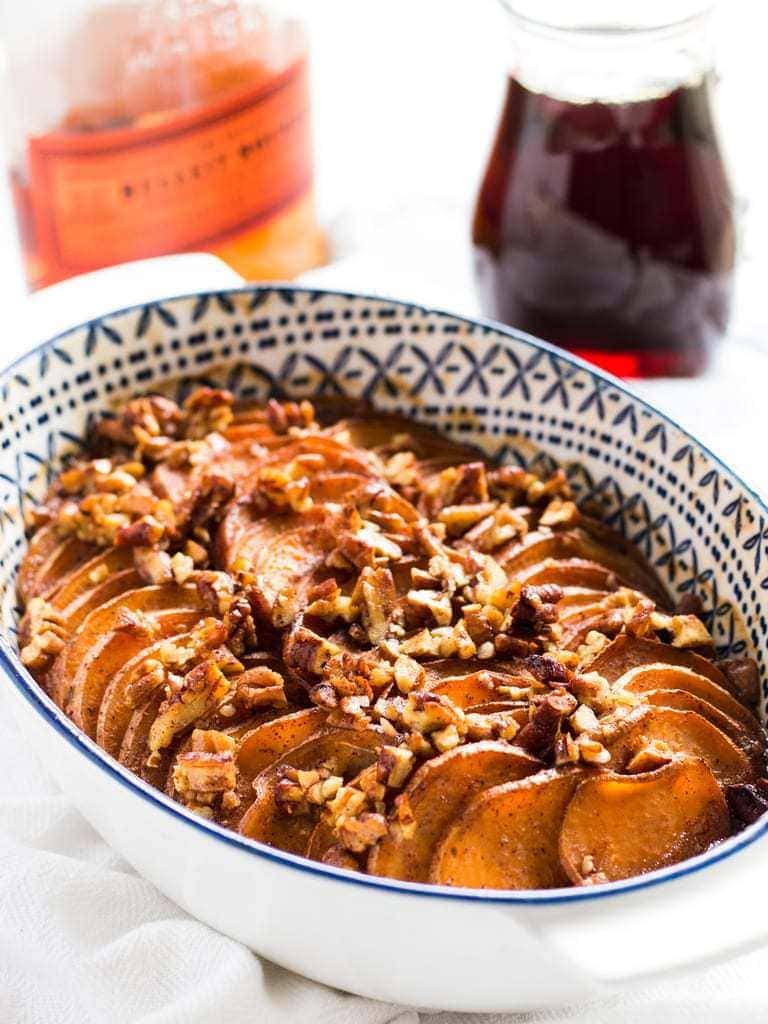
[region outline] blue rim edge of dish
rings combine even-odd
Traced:
[[[603,886],[530,891],[510,890],[481,890],[431,885],[366,875],[329,866],[272,848],[195,815],[124,768],[77,727],[53,702],[21,664],[5,635],[0,634],[0,665],[23,697],[67,742],[108,775],[146,801],[210,837],[280,865],[352,885],[430,898],[497,904],[550,905],[610,898],[660,885],[695,873],[732,856],[768,833],[768,816],[703,854],[667,868]],[[541,339],[487,318],[462,316],[446,310],[381,295],[299,286],[277,283],[218,289],[209,294],[251,294],[263,292],[285,291],[389,303],[492,330],[538,350],[542,350],[602,380],[686,434],[720,468],[732,476],[768,516],[768,504],[710,449],[669,416],[634,393],[619,379]],[[46,350],[61,339],[91,323],[140,309],[147,304],[137,303],[72,326],[23,353],[0,371],[1,379],[32,354]],[[152,305],[192,298],[205,292],[201,290],[152,300]]]

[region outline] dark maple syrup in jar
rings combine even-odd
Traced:
[[[711,112],[708,75],[697,83],[681,85],[665,94],[626,102],[573,102],[532,92],[512,76],[509,81],[502,117],[476,205],[473,228],[476,277],[485,314],[560,345],[623,377],[694,375],[703,370],[729,319],[734,261],[734,220],[732,195]]]

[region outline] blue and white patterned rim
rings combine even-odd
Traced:
[[[173,296],[147,306],[132,306],[57,335],[16,360],[0,374],[2,398],[8,400],[7,381],[19,378],[19,370],[36,359],[42,377],[49,366],[52,353],[68,363],[73,362],[61,345],[79,331],[86,332],[86,339],[95,337],[99,330],[110,332],[108,321],[136,312],[139,325],[155,314],[169,326],[177,326],[166,306],[176,303],[194,302],[204,313],[211,303],[220,303],[225,313],[234,296],[252,296],[254,309],[260,307],[270,296],[279,295],[291,306],[297,295],[310,302],[320,299],[381,304],[408,316],[415,312],[500,337],[534,353],[523,367],[516,358],[519,382],[529,370],[536,370],[543,355],[553,367],[558,367],[552,393],[565,392],[565,382],[578,372],[591,378],[594,385],[592,401],[599,404],[607,393],[621,395],[629,402],[613,421],[614,426],[634,418],[633,436],[637,434],[638,413],[655,420],[643,442],[657,440],[665,425],[687,437],[689,442],[672,456],[672,461],[687,461],[693,475],[694,449],[703,454],[710,466],[699,484],[717,489],[722,483],[742,490],[725,508],[724,513],[738,518],[737,535],[741,528],[742,504],[748,499],[759,513],[758,530],[742,543],[744,550],[755,551],[755,570],[760,566],[763,541],[768,540],[768,508],[761,498],[707,448],[688,434],[672,419],[632,393],[624,384],[581,360],[528,335],[489,320],[465,318],[440,310],[377,296],[317,289],[251,286],[208,295],[192,294]],[[768,833],[768,819],[762,820],[708,852],[669,868],[603,887],[522,892],[461,889],[398,881],[353,873],[284,853],[225,829],[193,814],[125,769],[79,730],[39,687],[20,662],[7,637],[0,635],[0,666],[26,701],[70,744],[111,777],[145,801],[211,837],[256,856],[289,867],[350,884],[438,899],[535,905],[610,898],[655,886],[696,872],[731,857]],[[377,384],[388,370],[377,360]],[[426,379],[435,373],[434,361],[426,366]],[[755,648],[759,642],[756,628],[749,632]],[[735,643],[732,635],[731,649],[744,649],[744,642]],[[17,482],[0,473],[0,479],[18,486]],[[476,376],[482,371],[473,355]],[[702,577],[695,565],[694,580]],[[768,578],[759,585],[768,590]],[[760,625],[765,635],[765,621],[761,617]],[[486,367],[492,361],[484,357]]]

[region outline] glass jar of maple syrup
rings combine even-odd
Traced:
[[[287,14],[283,1],[274,13],[246,0],[76,0],[25,0],[25,5],[5,1],[6,91],[9,101],[6,122],[12,192],[29,286],[34,289],[84,271],[133,259],[183,251],[207,251],[221,256],[247,279],[287,279],[323,262],[326,244],[315,215],[306,38],[299,20]]]
[[[734,263],[734,203],[711,106],[713,73],[709,5],[676,2],[564,2],[508,0],[513,30],[512,64],[500,124],[476,204],[473,226],[476,278],[484,313],[562,346],[624,377],[695,375],[703,370],[729,319]]]

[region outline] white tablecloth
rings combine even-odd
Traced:
[[[90,828],[55,787],[55,765],[40,766],[22,743],[7,715],[0,717],[0,1023],[28,1024],[193,1024],[205,1022],[288,1024],[458,1024],[464,1017],[429,1013],[367,1001],[329,990],[260,960],[243,947],[190,918],[137,876]],[[768,467],[763,454],[768,405],[763,396],[768,378],[768,359],[755,332],[734,331],[709,375],[703,380],[648,382],[637,388],[651,400],[668,409],[724,457],[741,467],[747,479],[768,492]],[[477,1021],[573,1022],[577,1024],[722,1024],[751,1024],[768,1018],[768,953],[759,953],[639,989],[597,1005],[523,1016],[470,1018]],[[418,256],[411,253],[409,273],[402,269],[395,246],[388,252],[384,232],[374,261],[355,257],[311,276],[316,283],[401,296],[467,313],[475,312],[466,268],[446,263],[429,274],[414,274]],[[433,253],[444,220],[436,208],[433,224],[423,228]],[[397,238],[396,218],[389,236]]]

